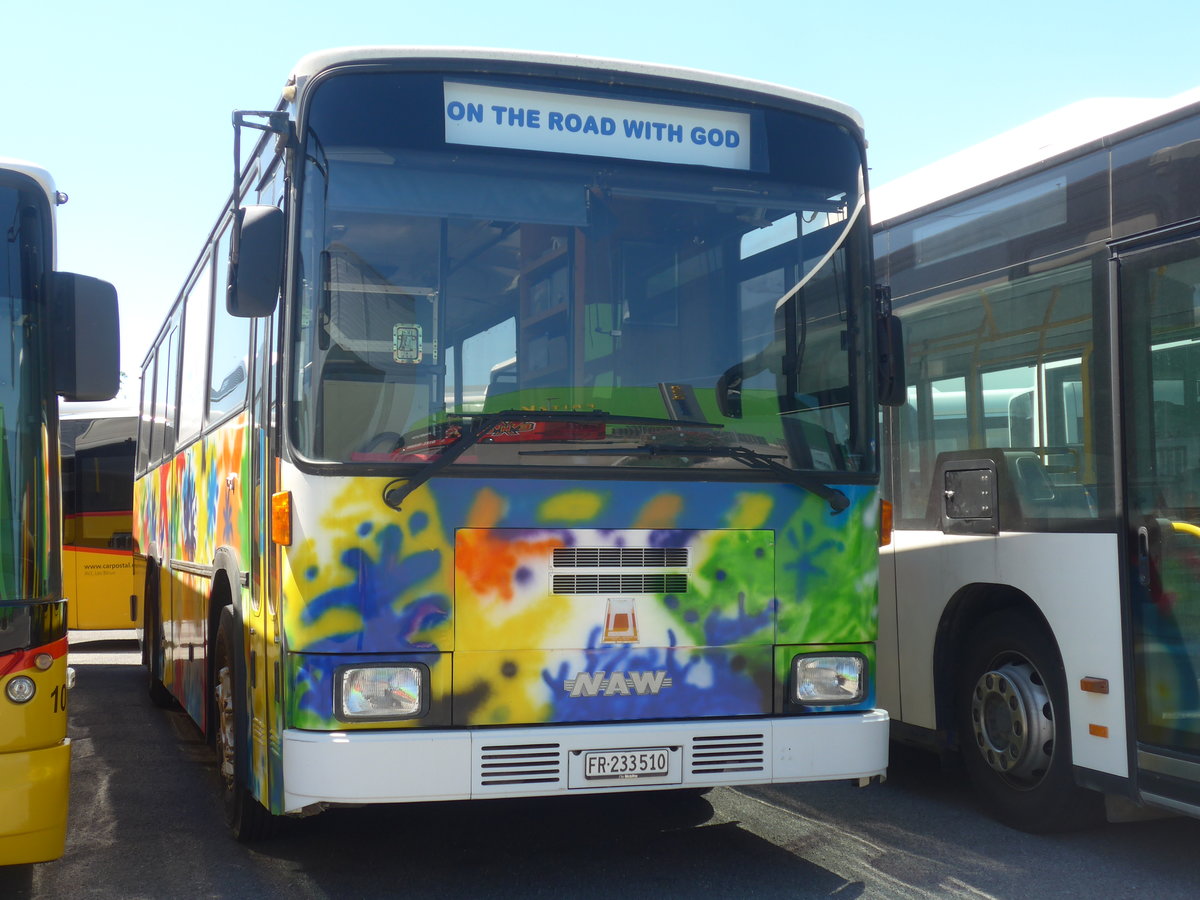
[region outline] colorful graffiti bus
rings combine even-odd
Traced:
[[[118,343],[115,290],[102,281],[55,271],[55,207],[67,201],[44,170],[22,162],[0,158],[0,221],[6,222],[7,238],[0,247],[0,301],[10,337],[0,342],[0,488],[0,866],[40,862],[62,856],[66,837],[70,757],[66,715],[68,686],[66,601],[62,593],[57,396],[81,400],[111,398],[118,387]]]
[[[137,408],[119,400],[111,403],[64,403],[60,408],[60,431],[63,507],[63,573],[64,595],[68,597],[68,627],[73,630],[131,629],[136,625],[137,613],[131,601],[133,475],[137,426]]]
[[[873,195],[878,273],[889,281],[909,352],[908,402],[887,414],[885,459],[896,532],[881,561],[879,695],[899,737],[958,749],[986,808],[1007,824],[1033,831],[1058,830],[1162,808],[1200,814],[1200,212],[1200,91],[1167,100],[1096,100],[1074,105],[877,190]]]
[[[248,153],[235,138],[236,184],[145,361],[135,493],[135,566],[152,698],[181,704],[217,745],[229,822],[241,840],[265,834],[281,814],[310,814],[331,805],[683,788],[776,781],[871,778],[885,772],[888,726],[872,692],[880,509],[875,440],[879,401],[897,381],[892,321],[873,294],[861,122],[851,109],[808,94],[741,79],[641,64],[515,52],[374,48],[317,53],[300,61],[275,110],[235,113],[235,136],[248,125],[264,132]]]

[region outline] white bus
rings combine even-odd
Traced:
[[[1032,831],[1060,830],[1150,807],[1200,814],[1200,320],[1200,91],[1161,101],[1087,101],[1022,127],[872,192],[877,273],[889,285],[905,330],[908,402],[885,416],[885,485],[894,505],[895,535],[881,562],[879,703],[891,712],[894,737],[958,751],[985,807],[1009,825]]]

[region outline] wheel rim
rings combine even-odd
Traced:
[[[1016,787],[1033,787],[1044,777],[1052,759],[1055,731],[1053,708],[1048,690],[1039,672],[1028,660],[1017,657],[984,672],[974,686],[971,704],[971,720],[976,746],[985,762],[992,770]]]
[[[216,738],[220,768],[226,793],[234,791],[235,771],[235,743],[233,698],[231,669],[227,664],[219,668],[215,692],[218,720],[218,728]]]

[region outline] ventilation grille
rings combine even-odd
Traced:
[[[646,593],[661,594],[666,593],[679,594],[686,593],[688,589],[688,576],[675,574],[650,574],[636,575],[553,575],[552,588],[554,594]]]
[[[555,568],[603,568],[607,567],[630,568],[660,568],[667,567],[678,568],[687,567],[689,560],[689,548],[635,548],[603,547],[599,548],[558,548],[553,551],[553,564]]]
[[[560,745],[556,743],[544,744],[482,746],[479,754],[480,780],[483,786],[554,783],[561,780],[561,760]]]
[[[709,775],[725,773],[765,771],[765,751],[764,736],[761,732],[751,734],[700,736],[694,738],[691,747],[691,773],[697,775]]]

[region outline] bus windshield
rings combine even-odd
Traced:
[[[47,264],[49,209],[37,193],[0,184],[0,220],[10,225],[0,256],[0,311],[7,337],[0,340],[0,602],[48,599],[53,586],[50,560],[49,503],[44,470],[47,460],[47,367],[41,351],[42,339],[37,324],[43,316],[31,313],[31,307],[39,301]],[[28,607],[10,612],[23,620],[18,624],[0,607],[0,653],[29,644]],[[47,523],[47,528],[35,527],[38,522]]]
[[[749,171],[441,144],[442,81],[427,75],[377,73],[340,75],[315,88],[305,120],[298,314],[293,319],[289,422],[295,449],[308,460],[372,466],[431,463],[460,438],[464,418],[489,422],[455,461],[467,465],[740,469],[746,450],[793,470],[871,472],[874,467],[865,287],[869,273],[861,157],[847,133],[828,122],[778,110],[763,110],[766,157]],[[493,415],[507,410],[522,411],[512,421]]]

